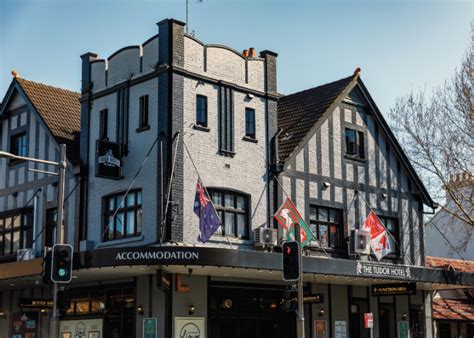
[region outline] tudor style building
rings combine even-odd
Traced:
[[[57,201],[57,176],[49,175],[31,170],[58,172],[55,167],[23,161],[0,158],[0,313],[0,337],[8,337],[11,333],[11,323],[19,318],[26,312],[30,321],[34,322],[36,333],[45,338],[48,333],[48,317],[40,314],[40,308],[29,309],[20,307],[22,298],[50,299],[51,285],[42,285],[43,255],[54,244],[56,227],[55,221]],[[78,156],[79,142],[80,116],[79,93],[74,92],[27,80],[15,75],[2,102],[0,113],[0,149],[21,156],[52,161],[59,161],[59,144],[67,144],[67,168],[65,184],[65,237],[68,243],[76,245],[77,241],[75,229],[79,196]]]
[[[282,281],[282,262],[273,214],[287,195],[293,200],[317,238],[304,250],[303,265],[305,293],[312,296],[304,306],[306,337],[368,337],[369,331],[363,328],[362,315],[368,311],[374,314],[374,337],[394,337],[410,328],[413,337],[432,337],[430,289],[456,288],[474,284],[474,276],[424,267],[423,205],[432,206],[432,201],[404,155],[357,73],[342,80],[287,96],[277,94],[276,53],[269,51],[256,52],[253,48],[240,53],[226,46],[206,44],[185,33],[183,23],[173,19],[158,22],[158,33],[140,45],[126,47],[103,59],[90,52],[82,55],[82,84],[80,100],[80,188],[81,194],[75,226],[74,280],[68,285],[72,304],[62,312],[60,329],[63,336],[82,334],[93,337],[154,337],[221,337],[295,337],[295,313],[285,311],[288,284]],[[391,231],[393,253],[378,263],[353,240],[369,209],[373,209]],[[199,219],[193,211],[198,177],[207,189],[223,225],[205,245],[199,241]],[[399,283],[410,295],[373,295],[378,284]]]

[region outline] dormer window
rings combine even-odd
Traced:
[[[345,152],[347,156],[359,159],[365,159],[364,140],[364,134],[362,131],[358,131],[350,128],[345,128],[345,138],[346,150]]]

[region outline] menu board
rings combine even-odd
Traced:
[[[14,338],[38,338],[38,312],[22,312],[20,313],[16,313],[12,314],[12,319],[11,326],[12,330],[11,337]]]

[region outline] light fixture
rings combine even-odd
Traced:
[[[0,318],[2,318],[3,319],[7,317],[7,316],[4,310],[0,310]]]
[[[406,320],[407,318],[407,313],[405,312],[403,312],[401,318],[402,320]]]
[[[223,307],[227,309],[230,309],[231,308],[233,304],[232,299],[225,299],[223,303]]]
[[[251,100],[252,99],[254,98],[254,95],[250,93],[248,93],[247,96],[247,98]]]
[[[324,182],[323,185],[323,189],[326,189],[330,187],[331,185],[332,184],[328,182]]]
[[[189,307],[188,312],[189,315],[193,315],[196,309],[194,305],[192,303]]]
[[[385,193],[381,193],[381,195],[382,199],[386,199],[387,198],[387,194]]]
[[[138,305],[137,308],[137,312],[139,315],[143,315],[144,313],[144,309],[142,305]]]
[[[320,317],[324,316],[325,312],[325,309],[323,308],[322,307],[318,313],[319,318]]]

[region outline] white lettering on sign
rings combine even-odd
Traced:
[[[177,260],[181,259],[191,260],[195,260],[199,259],[199,252],[181,251],[170,252],[168,251],[161,251],[151,252],[147,251],[143,252],[133,251],[127,251],[125,252],[117,253],[116,260],[138,260],[142,259],[147,260],[153,259],[160,260]]]
[[[376,265],[367,263],[357,262],[356,270],[356,274],[359,275],[382,276],[396,277],[410,279],[411,277],[411,272],[410,267],[400,266]]]

